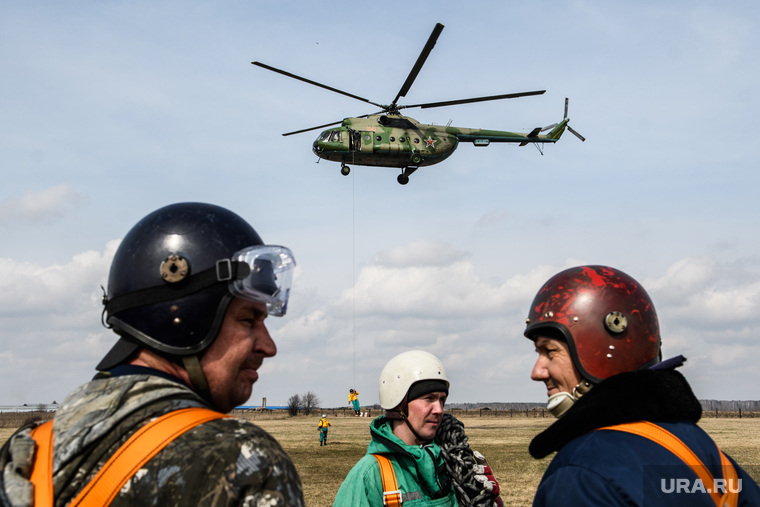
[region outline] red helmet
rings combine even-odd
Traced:
[[[622,271],[607,266],[580,266],[565,270],[557,274],[544,284],[533,301],[526,324],[525,336],[534,341],[538,335],[545,334],[550,337],[556,337],[558,331],[567,342],[574,365],[584,378],[596,383],[616,374],[650,366],[660,361],[660,338],[658,321],[653,303],[644,289],[638,282]]]

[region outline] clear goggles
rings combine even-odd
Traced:
[[[269,315],[276,316],[282,316],[286,314],[293,273],[296,263],[291,251],[287,247],[263,245],[248,247],[234,254],[231,259],[224,259],[217,262],[217,280],[229,280],[228,289],[233,296],[266,304]]]

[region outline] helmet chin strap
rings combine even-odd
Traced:
[[[547,408],[555,417],[560,418],[573,406],[575,402],[585,394],[590,391],[593,386],[591,382],[584,380],[582,382],[575,386],[572,393],[560,392],[550,396],[547,402]]]
[[[412,426],[407,417],[404,411],[400,411],[401,417],[404,422],[408,428],[414,436],[418,444],[421,445],[429,443],[432,439],[427,440],[422,438],[415,430]]]
[[[429,443],[432,440],[426,440],[421,437],[412,426],[408,419],[406,412],[408,409],[408,391],[407,393],[402,401],[394,410],[386,410],[386,418],[393,420],[402,420],[420,445]]]
[[[187,372],[193,388],[203,399],[213,406],[214,406],[206,376],[201,367],[198,355],[192,355],[190,356],[182,356],[182,360],[184,367]]]

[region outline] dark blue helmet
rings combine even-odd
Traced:
[[[125,361],[142,346],[172,358],[199,354],[212,344],[219,332],[227,307],[234,296],[266,303],[270,314],[280,316],[286,312],[294,260],[288,248],[265,245],[255,230],[241,217],[222,207],[201,203],[180,203],[164,207],[146,216],[127,233],[116,252],[110,270],[107,295],[104,299],[106,322],[122,337],[98,366],[98,370],[107,370]]]

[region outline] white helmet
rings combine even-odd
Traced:
[[[436,356],[424,351],[414,350],[399,354],[386,363],[380,375],[379,382],[379,395],[381,407],[386,410],[391,410],[397,407],[404,399],[413,383],[423,380],[436,380],[443,381],[448,389],[449,385],[449,379],[441,361]]]

